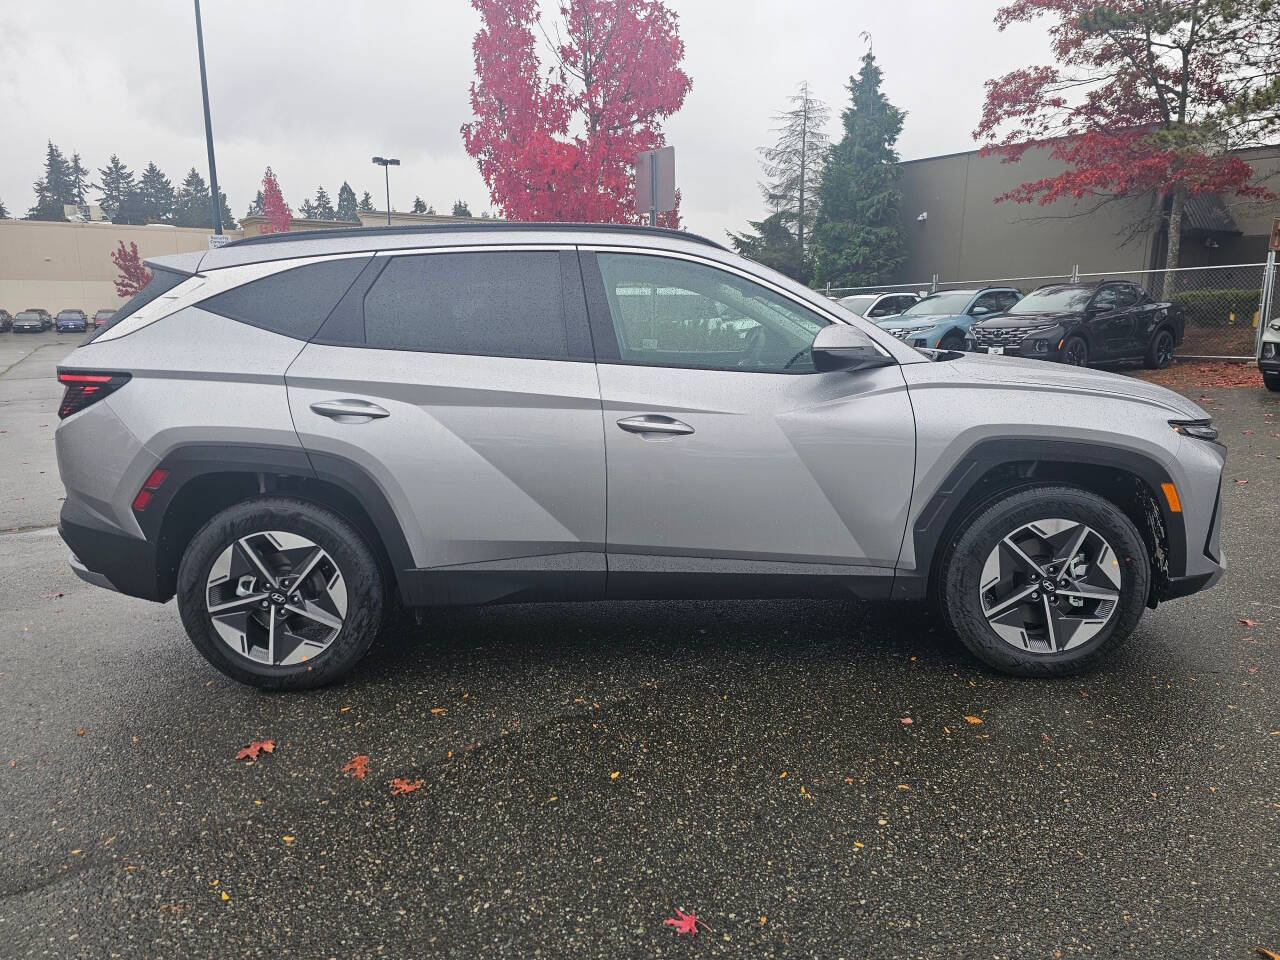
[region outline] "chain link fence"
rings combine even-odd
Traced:
[[[1040,276],[944,281],[935,276],[927,281],[871,287],[825,287],[822,292],[836,299],[851,295],[892,292],[913,292],[923,294],[942,290],[1000,286],[1014,287],[1025,293],[1049,283],[1092,282],[1105,279],[1131,281],[1144,289],[1154,300],[1171,302],[1185,320],[1184,340],[1176,352],[1180,357],[1253,358],[1255,354],[1261,293],[1265,263],[1250,263],[1218,266],[1095,273],[1082,273],[1076,269],[1069,273]]]

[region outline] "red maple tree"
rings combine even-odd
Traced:
[[[551,36],[544,31],[552,61],[545,71],[539,56],[535,29],[542,29],[537,0],[471,0],[484,21],[473,42],[476,77],[470,88],[474,120],[462,127],[464,143],[489,188],[492,202],[508,219],[538,221],[639,222],[634,203],[634,156],[664,145],[663,122],[680,108],[692,82],[681,66],[684,54],[675,16],[660,0],[564,0]],[[678,226],[678,210],[661,216],[664,225]]]
[[[1054,64],[1021,68],[987,82],[985,105],[975,136],[985,141],[985,149],[1015,163],[1031,148],[1045,147],[1065,165],[1062,173],[1023,183],[995,199],[1046,205],[1062,198],[1098,200],[1098,206],[1125,198],[1154,197],[1154,216],[1168,226],[1167,267],[1177,267],[1183,206],[1188,195],[1209,192],[1244,198],[1270,199],[1269,191],[1253,183],[1253,168],[1232,150],[1262,144],[1280,125],[1276,109],[1280,96],[1275,55],[1280,34],[1280,19],[1268,0],[1084,0],[1016,0],[996,11],[998,28],[1048,17]]]
[[[262,227],[262,233],[289,232],[292,219],[292,212],[284,199],[275,174],[269,165],[265,171],[262,183],[263,201],[263,212],[269,222]]]
[[[120,272],[114,281],[117,295],[122,298],[131,298],[143,290],[152,280],[152,273],[145,265],[140,256],[136,242],[131,242],[126,250],[123,240],[119,240],[117,249],[111,252],[112,261]]]

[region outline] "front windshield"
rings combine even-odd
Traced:
[[[36,320],[40,319],[40,314],[33,311],[22,311],[14,319],[25,320]]]
[[[877,298],[876,295],[854,295],[842,298],[837,301],[839,305],[860,316],[866,317],[866,311],[869,310]]]
[[[962,292],[945,292],[931,295],[919,301],[906,310],[901,316],[905,317],[957,315],[963,313],[973,296],[971,290]]]
[[[1084,310],[1095,290],[1091,287],[1079,287],[1055,286],[1033,291],[1007,311],[1010,314],[1028,314],[1050,312],[1072,312]]]

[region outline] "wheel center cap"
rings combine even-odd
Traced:
[[[1054,593],[1056,590],[1056,584],[1051,580],[1045,579],[1047,580],[1042,581],[1042,587],[1046,593]]]
[[[270,600],[273,604],[280,605],[286,604],[286,598],[284,594],[278,592],[274,592],[269,595]]]

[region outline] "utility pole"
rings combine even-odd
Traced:
[[[222,227],[220,203],[220,194],[216,172],[215,157],[208,92],[200,6],[200,0],[194,0],[194,6],[203,108],[210,177],[211,206],[214,235],[222,235]]]

